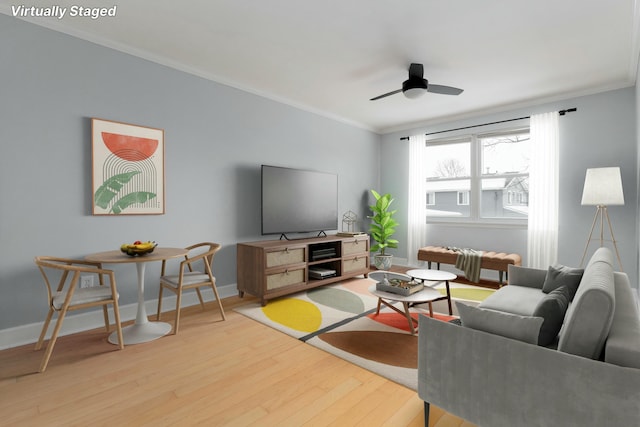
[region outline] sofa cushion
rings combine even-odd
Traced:
[[[614,276],[613,269],[613,257],[609,249],[603,247],[598,249],[590,261],[586,268],[573,302],[567,312],[564,324],[560,332],[560,337],[557,350],[599,360],[613,320],[615,305]]]
[[[543,320],[541,317],[523,316],[475,307],[456,301],[456,306],[459,312],[462,326],[526,342],[532,344],[537,344]]]
[[[480,308],[500,311],[523,316],[532,316],[534,311],[538,304],[547,294],[542,293],[540,288],[535,288],[512,285],[511,284],[501,288],[488,297],[479,304]]]
[[[542,269],[532,268],[519,266],[509,265],[508,272],[508,281],[509,285],[537,288],[538,290],[542,289],[547,272]]]
[[[548,268],[542,290],[544,293],[548,293],[562,286],[566,286],[569,292],[569,301],[572,301],[582,278],[584,271],[583,269],[578,269],[560,265],[555,265]]]
[[[534,310],[533,316],[538,317],[542,317],[544,321],[541,327],[537,345],[548,346],[554,343],[562,326],[567,309],[569,304],[570,292],[565,284],[553,290],[542,299]]]

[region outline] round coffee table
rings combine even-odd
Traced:
[[[442,300],[446,299],[448,303],[449,314],[453,315],[449,281],[456,280],[457,275],[446,271],[429,269],[413,269],[406,272],[406,274],[415,279],[422,281],[424,285],[431,288],[440,283],[444,282],[446,287],[446,296],[441,296],[437,299],[429,302],[430,310],[431,312],[431,303],[438,300]],[[424,283],[425,281],[436,282],[429,284]]]
[[[439,291],[428,287],[425,288],[408,296],[377,290],[376,285],[372,285],[368,290],[372,295],[378,297],[378,301],[376,315],[380,313],[381,303],[398,313],[404,315],[407,319],[411,333],[411,334],[415,335],[417,328],[417,321],[411,317],[409,310],[410,306],[422,303],[429,303],[429,313],[430,317],[433,317],[431,302],[443,298]],[[397,302],[401,302],[403,306],[404,311],[399,309],[392,304]]]

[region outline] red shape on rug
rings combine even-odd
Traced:
[[[367,317],[377,322],[391,327],[409,332],[410,330],[406,316],[393,312],[391,313],[369,314]],[[456,318],[457,317],[436,313],[434,313],[433,318],[447,322]],[[417,321],[420,313],[410,313],[411,317]],[[414,326],[418,324],[415,322]]]

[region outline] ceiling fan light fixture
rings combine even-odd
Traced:
[[[411,78],[403,82],[403,86],[402,90],[406,98],[413,99],[417,98],[423,95],[427,91],[428,83],[426,79],[419,79]]]
[[[425,94],[426,90],[422,88],[411,88],[404,91],[403,92],[405,97],[411,99],[419,98]]]
[[[409,68],[409,78],[402,83],[402,88],[372,98],[369,100],[373,101],[402,92],[403,92],[406,98],[413,99],[419,98],[427,92],[449,95],[458,95],[463,92],[463,89],[441,85],[430,85],[427,79],[423,78],[423,64],[412,63]]]

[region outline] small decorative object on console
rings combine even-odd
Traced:
[[[358,217],[353,211],[349,210],[343,215],[342,224],[342,232],[350,233],[355,231],[355,224],[357,223]]]
[[[384,281],[376,283],[376,290],[381,291],[388,292],[405,296],[408,296],[420,291],[425,287],[421,282],[417,282],[413,280],[409,281],[398,279],[387,279],[386,274],[383,280]]]
[[[156,241],[148,241],[146,242],[136,241],[132,244],[123,244],[120,248],[122,252],[130,256],[140,256],[145,255],[149,253],[152,253],[157,245]]]

